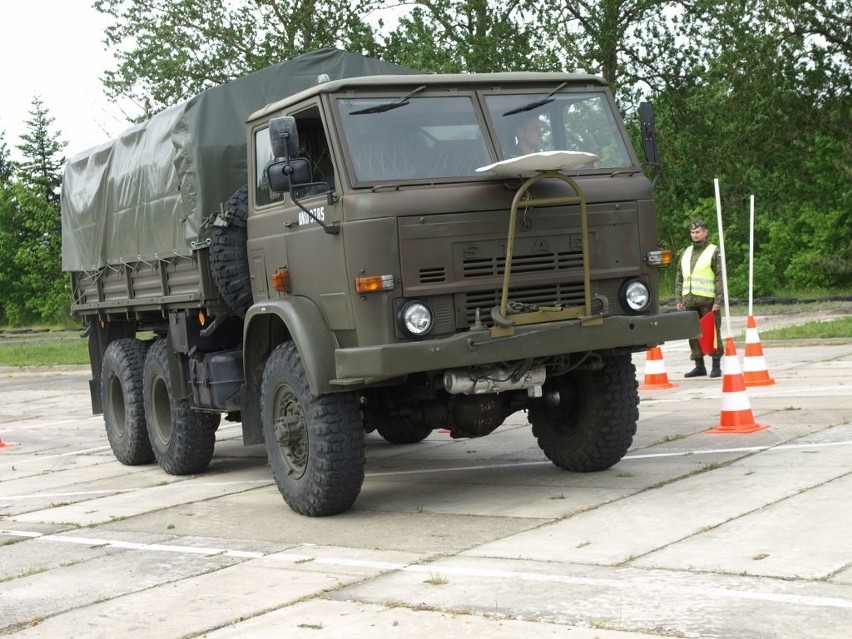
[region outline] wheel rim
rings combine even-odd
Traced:
[[[304,413],[297,396],[291,387],[283,384],[276,392],[273,407],[273,433],[278,446],[279,453],[287,468],[288,476],[293,479],[298,479],[303,476],[307,467],[308,455],[308,433]]]
[[[123,434],[125,430],[125,410],[124,395],[121,380],[115,375],[111,375],[108,380],[107,399],[107,408],[115,431],[119,434]]]
[[[151,415],[153,419],[153,427],[159,441],[164,444],[168,444],[171,438],[172,432],[172,426],[170,400],[168,389],[165,379],[158,375],[153,379],[151,397],[152,406]]]

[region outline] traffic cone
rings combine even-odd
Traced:
[[[762,386],[775,384],[775,380],[770,377],[767,368],[763,353],[755,320],[750,314],[747,318],[745,344],[743,366],[743,373],[744,381],[746,386]]]
[[[658,390],[672,388],[677,384],[670,383],[666,371],[662,353],[660,347],[656,346],[648,350],[646,354],[645,372],[645,376],[643,384],[639,386],[639,390]]]
[[[725,341],[725,355],[723,361],[722,406],[719,426],[706,432],[713,434],[745,434],[755,432],[769,427],[768,426],[755,423],[753,414],[748,397],[733,338],[728,336]]]

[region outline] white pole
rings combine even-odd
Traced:
[[[748,315],[753,316],[753,272],[754,250],[754,197],[753,193],[750,197],[750,223],[749,246],[749,298]]]
[[[719,233],[720,253],[722,268],[723,290],[727,337],[732,337],[730,318],[727,279],[725,254],[723,234],[722,214],[719,184],[718,178],[714,178],[714,184],[717,213],[717,224]]]

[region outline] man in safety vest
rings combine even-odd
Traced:
[[[711,311],[715,312],[715,328],[716,334],[715,349],[711,352],[712,362],[710,377],[721,377],[720,363],[723,352],[721,341],[721,315],[720,310],[723,299],[723,289],[720,251],[716,245],[707,242],[708,231],[706,223],[701,219],[694,219],[690,226],[692,245],[685,250],[681,258],[675,284],[676,304],[678,310],[695,310],[701,318]],[[698,339],[690,339],[691,357],[695,362],[695,367],[684,375],[688,378],[707,375],[701,346]]]

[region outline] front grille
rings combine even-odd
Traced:
[[[510,287],[509,296],[509,301],[542,306],[551,306],[560,305],[566,307],[584,306],[585,302],[584,288],[582,282],[560,283],[547,286],[525,287]],[[463,316],[456,319],[468,326],[474,324],[476,311],[478,308],[483,319],[488,317],[491,309],[500,304],[501,290],[493,290],[472,292],[458,295],[462,300],[461,305]]]
[[[419,271],[419,280],[420,284],[429,284],[442,283],[446,281],[446,268],[441,266],[442,267],[421,268]]]
[[[568,251],[555,253],[524,255],[514,255],[512,259],[512,274],[559,271],[582,268],[583,260],[582,251]],[[505,255],[491,257],[464,259],[462,266],[462,273],[464,278],[471,278],[501,276],[505,273]]]

